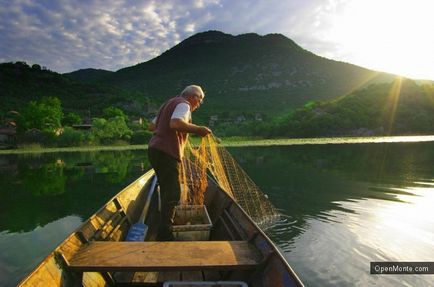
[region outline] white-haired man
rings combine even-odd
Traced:
[[[196,85],[189,85],[179,95],[166,101],[160,108],[156,118],[152,122],[149,126],[149,130],[155,132],[148,145],[148,154],[150,162],[157,175],[160,187],[162,203],[161,218],[161,223],[158,238],[161,240],[169,240],[172,238],[169,227],[172,223],[173,213],[174,206],[178,203],[180,196],[180,184],[179,180],[180,166],[183,156],[185,145],[189,132],[204,137],[212,132],[207,126],[199,126],[192,123],[191,113],[195,111],[203,103],[204,97],[204,93],[201,87]]]

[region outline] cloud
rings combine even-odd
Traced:
[[[181,6],[180,2],[162,1],[48,1],[21,1],[4,2],[0,11],[0,58],[4,61],[24,60],[30,63],[38,63],[56,71],[63,72],[90,67],[114,70],[148,60],[160,54],[191,34],[196,33],[197,21],[205,17],[203,11],[219,3],[215,1],[183,1]]]
[[[403,71],[411,66],[416,71],[420,71],[422,66],[427,73],[432,70],[433,59],[431,52],[434,42],[429,35],[434,20],[429,16],[431,0],[383,0],[379,2],[374,0],[359,1],[355,0],[236,0],[78,0],[74,1],[64,0],[18,0],[12,1],[0,0],[0,61],[14,61],[21,60],[42,65],[59,72],[66,72],[88,67],[115,70],[152,59],[193,34],[209,30],[218,30],[235,35],[254,32],[259,34],[280,33],[292,39],[302,47],[316,54],[365,66],[378,63],[389,56],[388,62],[377,68],[385,70],[387,65],[396,65],[400,60],[395,59],[404,53],[408,54]],[[389,52],[403,46],[402,37],[420,48],[425,47],[417,62],[410,58],[410,47],[404,47],[393,55]],[[390,30],[395,34],[389,39],[384,38],[391,35]]]
[[[5,3],[0,11],[0,59],[4,61],[24,60],[30,63],[38,63],[56,71],[65,72],[88,67],[115,70],[151,59],[193,34],[208,30],[220,30],[227,33],[236,34],[255,32],[260,34],[281,33],[310,45],[319,45],[313,37],[308,37],[309,33],[303,33],[312,21],[313,13],[308,11],[323,0],[308,1],[308,5],[305,0],[287,1],[276,0],[264,1],[201,0],[171,1],[164,0],[142,1],[127,0],[107,1],[100,0],[82,1],[19,0]]]

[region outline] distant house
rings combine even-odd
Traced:
[[[262,115],[260,113],[256,113],[255,116],[255,121],[263,121]]]
[[[85,124],[88,125],[92,123],[92,118],[89,116],[84,116],[83,118],[82,116],[81,123],[81,124]]]
[[[92,126],[91,124],[75,124],[77,125],[72,125],[72,129],[73,128],[77,130],[89,130],[93,127]]]
[[[20,144],[21,143],[39,143],[43,141],[44,137],[43,133],[40,129],[34,128],[30,128],[32,129],[27,130],[22,134],[19,137]]]
[[[5,147],[11,147],[16,145],[16,128],[13,126],[5,125],[7,126],[0,126],[0,146]]]
[[[212,115],[210,118],[209,122],[209,126],[212,127],[213,127],[218,120],[218,115]]]
[[[137,117],[139,118],[133,118],[131,119],[131,123],[138,125],[143,125],[144,123],[144,119],[141,117]]]
[[[240,115],[235,118],[235,123],[240,123],[246,121],[246,117],[244,115]]]
[[[92,118],[90,117],[83,117],[81,121],[81,124],[78,124],[72,125],[72,129],[73,128],[77,130],[90,130],[92,127]]]

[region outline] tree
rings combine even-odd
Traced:
[[[33,128],[45,131],[54,132],[61,127],[61,121],[63,114],[60,99],[53,97],[45,97],[38,101],[30,101],[23,109],[20,113],[17,121],[17,125],[20,132],[24,132],[28,130]]]
[[[60,146],[77,146],[83,144],[83,143],[85,139],[85,135],[83,132],[75,130],[71,127],[65,127],[63,131],[59,136],[57,139],[57,144]]]
[[[118,116],[108,120],[101,118],[97,118],[93,120],[92,125],[92,131],[96,137],[104,143],[110,142],[119,139],[129,140],[131,138],[132,132],[128,127],[124,118]]]
[[[76,124],[80,124],[81,122],[81,117],[77,114],[72,112],[67,114],[66,115],[62,120],[63,126],[71,126]]]
[[[40,71],[41,70],[41,66],[37,64],[33,64],[32,67],[33,71],[34,70]]]
[[[124,118],[125,122],[126,120],[127,122],[128,118],[122,110],[118,108],[112,107],[108,107],[103,110],[103,114],[105,119],[109,119],[113,118],[118,117]]]

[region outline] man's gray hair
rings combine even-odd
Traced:
[[[181,96],[183,97],[187,97],[191,95],[200,95],[202,99],[205,96],[203,91],[201,87],[197,85],[189,85],[181,92]]]

